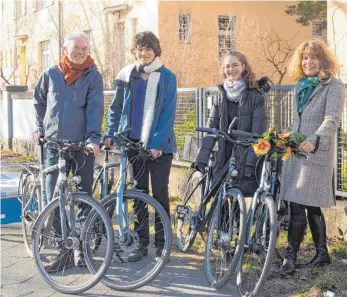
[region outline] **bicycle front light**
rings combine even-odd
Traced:
[[[72,181],[75,185],[79,185],[81,182],[81,176],[76,175],[76,176],[73,177]]]

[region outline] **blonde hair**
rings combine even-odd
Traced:
[[[243,64],[245,68],[242,74],[242,76],[245,80],[248,87],[253,88],[257,87],[256,76],[257,75],[253,72],[251,67],[246,57],[243,53],[235,51],[230,51],[223,55],[222,62],[221,73],[224,79],[226,78],[224,68],[225,58],[229,56],[232,56],[237,57],[238,60]]]
[[[320,40],[307,40],[298,46],[293,56],[289,65],[288,70],[289,74],[297,81],[298,81],[305,76],[302,67],[302,59],[304,54],[315,56],[319,59],[320,63],[320,71],[317,77],[322,81],[329,79],[331,75],[335,76],[339,72],[340,68],[339,64],[335,55],[329,50],[324,42]]]

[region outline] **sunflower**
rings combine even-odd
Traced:
[[[292,151],[290,147],[287,147],[287,149],[286,153],[283,154],[282,159],[283,160],[285,161],[289,159],[288,158],[292,155]]]
[[[270,149],[271,146],[269,141],[268,141],[264,139],[260,139],[257,144],[252,144],[253,148],[255,152],[258,156],[266,154]]]
[[[277,140],[276,143],[276,147],[281,148],[279,149],[283,149],[285,147],[286,143],[284,140]]]
[[[280,133],[279,134],[279,139],[284,140],[291,136],[292,134],[292,132],[290,131],[284,131]]]

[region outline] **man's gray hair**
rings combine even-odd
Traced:
[[[70,42],[75,40],[79,38],[83,38],[88,44],[89,47],[89,41],[87,35],[83,32],[77,32],[68,35],[64,38],[64,42],[63,46],[66,47],[68,47],[70,44]]]

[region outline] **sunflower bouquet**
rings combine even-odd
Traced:
[[[306,158],[304,154],[303,154],[298,150],[298,146],[306,139],[306,136],[299,132],[295,133],[286,130],[281,132],[277,133],[274,126],[267,131],[262,134],[262,138],[260,138],[254,143],[252,145],[255,152],[258,157],[267,154],[271,149],[271,158],[275,159],[282,158],[285,162],[291,156],[298,158]]]

